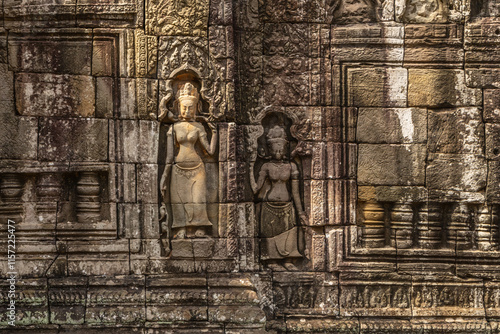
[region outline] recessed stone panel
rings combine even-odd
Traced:
[[[39,72],[50,73],[90,75],[91,69],[92,37],[90,29],[65,29],[61,31],[55,31],[44,33],[40,32],[37,34],[27,32],[23,33],[15,33],[10,36],[8,45],[9,49],[9,65],[17,72]]]

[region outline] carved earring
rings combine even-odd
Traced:
[[[201,116],[202,114],[202,103],[201,98],[198,102],[197,109],[197,114]]]

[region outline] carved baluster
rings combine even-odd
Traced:
[[[437,204],[425,204],[419,209],[418,226],[419,237],[418,240],[419,244],[422,248],[433,249],[440,248],[442,245],[442,219],[443,221],[442,208]]]
[[[2,222],[5,220],[10,219],[14,220],[17,224],[21,219],[21,215],[23,211],[23,206],[21,200],[23,193],[23,181],[19,174],[8,174],[4,174],[0,176],[0,193],[2,200],[4,204],[0,206],[0,218]]]
[[[37,179],[36,191],[37,199],[37,203],[36,210],[38,219],[42,222],[56,222],[57,203],[62,192],[62,186],[60,177],[56,174],[52,173],[42,173]]]
[[[448,244],[452,247],[456,246],[459,249],[466,249],[471,248],[472,244],[472,232],[470,228],[471,220],[471,213],[469,207],[464,203],[459,203],[454,209],[451,215],[451,220],[448,226]]]
[[[17,174],[9,174],[11,173],[2,175],[0,183],[0,193],[4,202],[9,203],[14,203],[19,202],[23,192],[23,183],[21,177]]]
[[[489,209],[487,205],[483,205],[478,209],[477,216],[477,242],[479,250],[490,250],[494,249],[498,247],[498,230],[494,224],[493,214],[492,210]],[[498,217],[495,218],[498,219]]]
[[[391,213],[391,234],[390,245],[394,247],[401,248],[410,248],[413,244],[412,234],[413,216],[413,210],[411,205],[402,203],[398,203],[393,206]]]
[[[364,205],[363,212],[364,219],[363,226],[364,224],[362,239],[362,243],[364,247],[373,248],[380,248],[385,246],[385,214],[384,207],[379,203],[367,203]]]
[[[76,189],[77,197],[76,210],[78,223],[96,222],[100,220],[101,213],[100,190],[99,176],[97,172],[81,172],[78,180]]]
[[[500,239],[499,241],[500,235],[500,207],[496,205],[495,205],[491,207],[491,239],[492,246],[493,248],[498,250],[498,249],[500,245]]]

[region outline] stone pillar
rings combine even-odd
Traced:
[[[410,248],[413,244],[413,210],[411,205],[401,203],[397,203],[392,207],[391,212],[391,231],[390,246],[398,248]]]
[[[385,214],[384,207],[379,203],[365,203],[363,209],[364,223],[363,221],[364,229],[363,227],[362,242],[363,246],[369,248],[381,248],[385,246]]]
[[[5,174],[1,176],[0,183],[0,194],[3,201],[7,203],[17,203],[19,202],[23,192],[23,183],[21,178],[18,174],[14,174],[8,173],[10,174]]]
[[[472,247],[472,232],[470,228],[471,221],[471,217],[470,210],[466,203],[458,203],[455,207],[451,215],[451,218],[448,227],[448,236],[447,241],[449,246],[453,248],[456,244],[457,249],[468,249]]]
[[[443,219],[442,208],[437,204],[432,204],[428,203],[423,205],[419,210],[418,215],[418,223],[417,227],[418,231],[418,242],[420,247],[428,249],[434,249],[442,247],[443,241],[442,221]]]
[[[497,212],[493,212],[493,209],[488,207],[487,205],[483,205],[479,207],[477,214],[477,224],[476,229],[477,241],[478,249],[486,251],[496,249],[498,248],[498,226],[493,222],[498,222]],[[493,218],[494,213],[496,219]]]
[[[3,222],[7,223],[7,219],[11,219],[18,223],[19,223],[22,217],[23,209],[23,205],[21,201],[21,198],[23,194],[23,188],[24,184],[22,179],[19,174],[14,174],[8,173],[0,176],[0,195],[3,203],[0,207],[0,221],[3,226]]]
[[[37,201],[36,208],[37,218],[40,222],[47,223],[56,223],[57,207],[62,191],[61,177],[54,173],[43,173],[38,176],[36,184],[36,189]]]
[[[77,219],[78,223],[88,223],[100,221],[101,215],[100,188],[99,176],[97,172],[81,172],[78,180],[76,189],[77,199],[76,207]]]

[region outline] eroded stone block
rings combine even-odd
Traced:
[[[427,177],[426,184],[429,189],[451,190],[476,192],[484,189],[486,185],[487,167],[485,157],[471,154],[429,154],[427,170]]]
[[[74,26],[76,16],[76,0],[69,0],[62,2],[51,0],[44,0],[27,3],[21,0],[6,0],[3,4],[5,18],[4,18],[6,26],[11,27],[26,27],[31,28],[35,26],[42,27],[61,27]]]
[[[371,107],[406,107],[407,99],[407,90],[408,74],[406,69],[400,68],[360,68],[356,69],[348,69],[347,77],[348,83],[348,106]]]
[[[8,114],[0,114],[0,157],[4,159],[37,159],[38,123],[36,117],[21,117]]]
[[[17,72],[46,72],[64,74],[62,73],[85,75],[90,75],[92,44],[92,39],[91,30],[87,29],[65,29],[53,34],[45,34],[15,33],[9,37],[9,65]]]
[[[14,115],[15,111],[14,104],[14,95],[13,72],[9,71],[7,64],[0,64],[0,77],[4,79],[0,81],[0,114]]]
[[[484,124],[482,120],[481,110],[478,108],[458,108],[456,109],[449,109],[429,110],[428,125],[428,148],[430,153],[474,154],[482,154],[484,151]]]
[[[483,69],[468,69],[465,71],[466,79],[466,83],[468,87],[477,88],[500,88],[500,70],[493,68],[494,69],[488,68]]]
[[[486,155],[487,159],[496,159],[500,158],[500,149],[499,145],[500,141],[500,124],[494,124],[488,123],[485,125],[486,139]]]
[[[484,89],[484,112],[483,116],[485,121],[488,122],[500,123],[500,89]]]
[[[470,106],[480,106],[482,103],[482,93],[480,89],[476,89],[468,88],[465,83],[465,75],[463,70],[447,69],[409,69],[408,76],[408,105],[411,107],[415,106],[428,107]]]
[[[112,118],[114,111],[115,100],[115,96],[116,85],[114,79],[109,77],[97,77],[96,80],[96,105],[95,116],[103,118]]]
[[[411,108],[385,109],[367,108],[360,108],[358,113],[357,130],[357,138],[358,142],[367,143],[392,143],[396,144],[403,143],[421,143],[426,141],[427,137],[427,109]]]
[[[126,120],[114,122],[117,128],[116,147],[114,152],[116,161],[148,163],[157,163],[159,132],[159,124],[155,121],[149,121]]]
[[[358,171],[358,181],[360,185],[423,185],[425,180],[425,167],[426,149],[425,145],[416,144],[414,145],[383,145],[359,144]]]
[[[496,203],[500,203],[500,161],[496,160],[494,161],[488,161],[488,180],[487,193],[486,195],[489,202]]]

